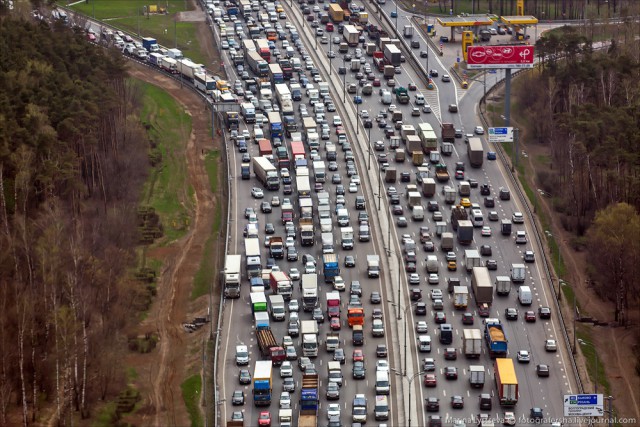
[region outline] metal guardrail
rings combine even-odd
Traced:
[[[493,143],[495,147],[499,147],[494,151],[498,152],[513,187],[515,188],[519,198],[525,207],[528,215],[535,230],[534,236],[539,247],[545,247],[541,238],[541,231],[534,217],[534,211],[530,205],[530,201],[519,184],[515,174],[512,170],[505,152],[500,145]],[[565,321],[556,292],[553,288],[553,280],[551,270],[551,264],[548,258],[547,253],[543,251],[542,259],[546,280],[554,297],[554,301],[560,318],[562,332],[567,348],[571,349],[571,343],[568,335]],[[569,351],[569,357],[579,391],[583,394],[584,388],[581,378],[579,374],[575,358],[571,351]],[[505,82],[504,77],[489,88],[482,97],[479,104],[486,104],[486,99]],[[482,108],[480,108],[480,118],[485,128],[489,128],[489,123]],[[520,70],[512,75],[512,77],[518,75],[528,70]]]

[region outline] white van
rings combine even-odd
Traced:
[[[481,210],[477,209],[475,209],[471,211],[470,219],[474,227],[482,227],[484,223],[483,215]]]
[[[300,58],[296,57],[292,57],[294,58],[291,58],[291,62],[293,70],[297,72],[298,71],[300,71],[302,67]]]
[[[423,105],[425,104],[425,100],[424,96],[420,93],[417,93],[415,96],[415,104],[418,105]]]
[[[248,347],[245,345],[237,345],[236,348],[236,353],[235,357],[236,361],[236,365],[248,365],[249,363],[249,356]]]
[[[431,337],[428,335],[422,335],[418,336],[418,341],[419,351],[422,352],[431,352]]]
[[[338,224],[342,227],[345,227],[349,225],[349,214],[347,209],[341,208],[343,209],[338,209],[337,214],[337,220]]]
[[[521,305],[528,306],[532,304],[532,294],[531,290],[529,286],[520,286],[518,289],[518,299]]]
[[[387,396],[382,396],[376,395],[375,400],[374,412],[375,420],[389,420],[389,404]]]
[[[385,333],[383,322],[381,319],[373,319],[372,326],[372,336],[375,337],[382,337],[386,334]]]
[[[415,221],[423,221],[424,219],[424,208],[421,206],[415,206],[412,211],[412,219]]]
[[[382,104],[387,105],[391,104],[392,103],[392,99],[391,92],[385,89],[382,94],[381,100]]]
[[[387,395],[390,393],[390,389],[389,376],[387,371],[377,371],[376,374],[375,390],[377,395]]]

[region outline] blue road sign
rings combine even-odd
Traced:
[[[490,127],[488,130],[488,136],[489,142],[501,143],[506,142],[513,142],[513,127]]]

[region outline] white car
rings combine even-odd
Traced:
[[[252,198],[253,197],[257,199],[261,199],[264,198],[264,193],[262,189],[255,187],[253,187],[251,191]]]
[[[517,354],[517,361],[521,363],[529,363],[530,361],[530,356],[528,351],[524,350],[520,350]]]
[[[280,409],[291,409],[291,402],[290,393],[285,391],[281,393],[280,398]]]
[[[514,212],[512,216],[512,222],[517,224],[518,223],[524,223],[524,218],[522,213],[520,212]]]
[[[295,267],[294,267],[289,270],[289,275],[290,279],[295,281],[300,280],[301,277],[299,269]]]
[[[549,352],[556,352],[557,350],[557,345],[556,340],[552,339],[547,339],[545,342],[545,350]]]
[[[409,284],[414,285],[419,285],[420,283],[420,278],[419,274],[415,273],[411,273],[409,276]]]
[[[289,312],[293,313],[294,312],[299,312],[299,304],[298,300],[294,299],[293,299],[289,302],[288,306]]]
[[[286,238],[285,245],[286,248],[293,247],[295,247],[295,241],[293,237],[290,236]]]
[[[416,322],[416,332],[419,333],[427,333],[428,331],[428,325],[426,321],[420,321]]]
[[[484,236],[488,237],[492,235],[492,232],[490,227],[488,226],[483,226],[481,231],[481,235]]]
[[[455,252],[451,251],[448,251],[446,255],[446,260],[449,261],[456,261],[457,258]]]
[[[340,276],[335,276],[334,281],[334,289],[338,291],[345,291],[346,289],[346,287],[344,279]]]
[[[271,204],[273,207],[281,205],[280,204],[280,200],[278,196],[273,196],[271,200]]]
[[[327,411],[328,419],[339,418],[341,413],[340,404],[332,403],[327,405]]]
[[[442,299],[443,297],[442,291],[439,289],[432,289],[430,294],[430,298],[433,300],[438,299]]]
[[[350,182],[348,189],[349,193],[354,193],[358,192],[358,188],[355,182]]]
[[[351,178],[351,183],[355,183],[356,185],[360,185],[361,183],[361,181],[359,175],[353,175]]]
[[[290,361],[283,361],[281,366],[280,369],[280,374],[281,378],[292,377],[293,373],[292,365]]]
[[[304,272],[305,270],[305,274],[316,274],[316,266],[315,264],[311,262],[307,262],[305,265]]]
[[[386,371],[388,372],[390,368],[389,369],[389,364],[387,360],[377,360],[376,365],[376,371]]]
[[[478,135],[483,135],[484,133],[484,128],[481,126],[476,126],[474,129],[474,133]]]
[[[291,337],[287,335],[283,337],[283,347],[286,347],[293,346],[293,341]]]
[[[337,126],[342,125],[342,121],[340,117],[336,115],[337,116],[333,116],[333,126]]]
[[[438,274],[434,273],[430,273],[432,274],[429,274],[428,281],[429,284],[438,284],[439,282],[439,278]]]
[[[367,110],[362,110],[360,113],[361,118],[365,119],[368,118],[369,118],[369,114]]]

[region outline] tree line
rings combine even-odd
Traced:
[[[629,304],[637,302],[640,283],[637,279],[640,265],[640,246],[637,241],[640,231],[638,212],[640,208],[640,122],[640,51],[636,40],[637,28],[630,28],[629,43],[619,43],[616,38],[604,49],[594,50],[592,42],[572,28],[567,27],[561,32],[553,32],[536,44],[536,52],[543,61],[538,73],[530,73],[518,97],[530,124],[528,137],[538,143],[548,145],[550,154],[549,169],[537,171],[538,182],[547,195],[552,197],[554,207],[561,216],[563,226],[576,234],[589,255],[589,274],[598,292],[602,297],[615,301],[615,320],[624,325],[628,320]]]
[[[139,195],[149,167],[147,137],[139,122],[140,90],[127,80],[123,58],[115,52],[99,49],[85,41],[84,31],[5,17],[0,20],[0,196],[0,425],[15,425],[17,412],[24,426],[41,420],[43,407],[54,408],[53,415],[59,424],[70,424],[72,416],[88,417],[95,402],[108,398],[123,379],[120,364],[123,332],[134,315],[141,296],[140,285],[127,274],[135,262],[134,248],[137,242],[136,211]]]

